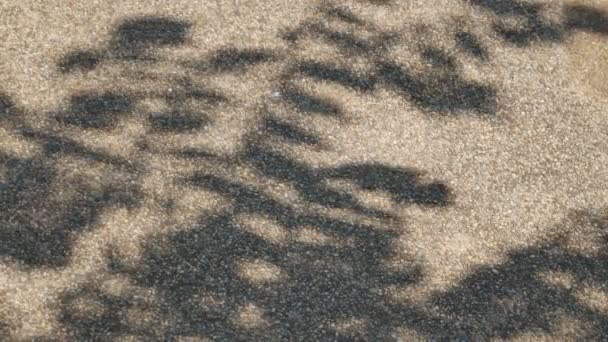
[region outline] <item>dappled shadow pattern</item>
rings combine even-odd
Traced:
[[[128,277],[136,286],[153,289],[160,297],[159,307],[150,310],[155,322],[171,321],[168,327],[153,324],[143,336],[171,339],[181,336],[199,336],[220,339],[257,339],[280,340],[294,338],[326,339],[331,336],[341,339],[389,336],[396,321],[391,319],[393,307],[384,296],[384,289],[393,286],[408,286],[417,283],[422,272],[414,261],[404,262],[397,267],[388,267],[389,260],[393,257],[395,240],[400,234],[392,228],[391,219],[380,225],[335,218],[314,209],[283,203],[262,188],[202,171],[184,180],[193,187],[217,193],[230,201],[230,206],[216,215],[204,216],[192,228],[170,234],[161,240],[149,240],[141,263],[133,266],[111,258],[109,262],[115,274]],[[320,184],[323,177],[338,177],[352,180],[367,190],[388,191],[402,203],[426,205],[446,201],[447,187],[438,183],[427,186],[418,183],[411,172],[377,166],[347,166],[337,169],[317,170],[283,155],[265,149],[263,139],[244,146],[236,165],[248,165],[261,172],[264,177],[276,178],[298,189],[304,200],[328,207],[343,207],[365,215],[374,211],[357,202],[353,194],[329,190]],[[116,324],[117,319],[103,316],[93,321],[73,320],[72,305],[65,304],[64,323],[73,336],[86,337],[139,334],[129,326]],[[391,173],[390,180],[361,175],[364,168],[376,170],[376,174]],[[106,303],[103,312],[122,312],[129,303],[124,301],[121,308],[112,308],[115,299]],[[273,226],[279,230],[279,240],[269,239],[263,231]],[[255,223],[242,219],[253,216],[263,218],[261,231],[255,232]],[[351,331],[341,331],[341,325],[358,324],[364,325]],[[434,192],[434,200],[428,201],[428,194]],[[94,289],[89,297],[99,298]],[[260,139],[268,135],[261,131]]]
[[[397,240],[403,233],[403,227],[394,213],[372,207],[359,197],[358,190],[378,192],[396,205],[443,206],[451,202],[451,192],[445,184],[438,182],[423,182],[422,172],[378,164],[350,164],[333,167],[314,167],[283,150],[286,145],[303,144],[313,147],[323,146],[323,138],[297,122],[294,118],[282,117],[277,113],[263,112],[261,121],[243,138],[238,151],[229,155],[218,155],[201,150],[187,149],[175,153],[179,156],[218,163],[217,169],[204,167],[188,176],[174,180],[177,185],[185,185],[194,190],[215,193],[229,203],[213,215],[202,214],[198,222],[179,231],[145,240],[142,260],[136,264],[128,263],[113,255],[107,257],[112,276],[125,277],[137,288],[155,293],[153,301],[142,304],[130,294],[116,297],[91,284],[75,291],[68,291],[63,298],[61,320],[71,337],[83,339],[135,335],[153,339],[170,340],[184,336],[207,337],[217,339],[255,339],[280,340],[298,338],[326,339],[331,336],[342,339],[389,336],[397,321],[390,318],[395,307],[385,297],[384,290],[389,287],[414,285],[421,279],[422,271],[414,259],[391,264]],[[279,199],[266,188],[218,171],[225,169],[249,170],[260,180],[277,182],[296,192],[298,199],[289,202]],[[124,323],[134,307],[144,310],[149,318],[144,325]],[[287,108],[308,100],[286,98],[283,87],[275,104]],[[102,314],[82,314],[81,301]],[[351,184],[347,189],[333,186],[333,181]],[[347,217],[327,213],[340,209]],[[307,113],[312,109],[303,106],[300,111]],[[341,328],[353,324],[356,328]]]
[[[33,267],[57,267],[65,265],[70,255],[72,241],[76,234],[91,228],[102,210],[112,206],[134,207],[138,205],[139,200],[136,189],[126,188],[122,185],[108,185],[101,189],[95,190],[82,186],[72,195],[65,197],[56,196],[52,186],[58,176],[49,159],[38,158],[30,159],[18,159],[2,156],[0,161],[6,172],[5,179],[0,185],[0,250],[0,255],[8,256]]]
[[[45,155],[51,158],[58,158],[68,156],[79,158],[90,162],[106,164],[132,173],[138,171],[139,166],[136,162],[117,156],[89,148],[78,142],[72,139],[51,133],[42,132],[29,128],[22,128],[21,134],[32,141],[38,143],[42,148]]]
[[[148,248],[142,265],[137,270],[119,269],[118,272],[129,274],[139,286],[152,286],[163,295],[171,313],[183,317],[172,328],[174,334],[210,336],[216,338],[244,338],[265,335],[272,339],[280,339],[292,336],[321,338],[330,333],[331,327],[322,326],[341,317],[363,316],[382,322],[381,292],[373,293],[374,288],[380,289],[391,284],[408,284],[416,281],[419,272],[415,269],[394,273],[383,272],[381,263],[390,246],[391,234],[376,232],[368,227],[350,224],[313,215],[292,218],[336,240],[347,238],[353,246],[343,248],[309,245],[302,243],[291,243],[288,247],[280,248],[257,236],[240,229],[231,216],[220,216],[211,219],[199,229],[169,236],[169,249],[165,250],[152,246]],[[250,305],[263,311],[260,330],[247,328],[247,322],[239,322],[239,314]],[[221,303],[218,307],[200,306],[191,300],[198,296],[217,298]],[[247,272],[258,265],[269,268],[268,272],[278,272],[265,275],[262,271],[260,282],[248,278]],[[187,273],[180,271],[185,267],[189,268]]]
[[[606,283],[605,254],[589,255],[573,251],[558,240],[509,253],[505,264],[477,269],[455,285],[432,295],[429,302],[412,303],[391,298],[386,291],[418,285],[424,277],[423,261],[408,256],[399,243],[408,231],[397,212],[407,205],[439,209],[453,204],[454,194],[444,182],[425,180],[423,171],[372,162],[316,167],[287,151],[294,145],[323,148],[323,138],[297,120],[305,113],[340,118],[349,115],[335,100],[297,84],[301,77],[316,82],[331,82],[369,96],[382,86],[431,114],[497,113],[497,91],[492,85],[467,79],[457,55],[432,45],[420,47],[415,56],[427,65],[418,69],[403,65],[391,58],[390,49],[401,42],[404,34],[383,30],[342,7],[321,5],[317,17],[281,34],[291,51],[284,56],[272,50],[222,48],[199,60],[176,63],[201,77],[225,73],[242,74],[263,63],[285,62],[274,82],[273,103],[298,118],[264,111],[255,126],[240,141],[235,152],[223,154],[190,147],[172,149],[167,155],[193,160],[196,169],[166,183],[219,197],[226,203],[213,213],[200,213],[195,223],[143,240],[141,261],[122,261],[119,253],[108,253],[108,276],[127,280],[135,288],[125,293],[109,293],[95,283],[88,283],[62,294],[58,319],[72,338],[85,341],[138,335],[156,341],[188,336],[233,340],[268,339],[368,340],[391,339],[396,329],[407,328],[429,338],[445,339],[459,337],[466,339],[511,338],[525,333],[554,332],[563,315],[571,315],[585,323],[589,339],[607,334],[605,314],[582,302],[575,294],[538,279],[543,272],[558,271],[570,274],[586,286]],[[145,201],[140,188],[147,158],[126,158],[91,148],[63,131],[66,127],[87,136],[98,130],[113,130],[124,115],[143,115],[140,150],[157,154],[145,142],[166,135],[197,132],[213,124],[207,111],[232,102],[222,94],[187,78],[132,72],[133,80],[164,80],[170,86],[122,92],[93,91],[72,96],[67,110],[52,113],[58,126],[48,130],[36,129],[21,121],[10,98],[0,95],[0,119],[9,122],[20,137],[37,144],[41,152],[30,159],[0,155],[6,173],[0,184],[0,255],[33,267],[64,267],[79,233],[93,229],[103,211],[113,208],[135,209]],[[175,47],[188,42],[190,24],[166,17],[144,17],[125,20],[116,27],[108,44],[98,49],[68,53],[57,65],[62,73],[91,70],[101,63],[139,63],[150,68],[163,57],[154,53],[156,48]],[[523,47],[539,41],[560,41],[565,29],[544,18],[541,6],[515,1],[469,0],[499,17],[492,27],[504,40]],[[72,192],[54,191],[66,181],[57,166],[64,157],[110,168],[120,176],[95,187],[74,182]],[[567,29],[604,33],[604,16],[590,9],[573,7],[567,11]],[[334,63],[294,58],[306,38],[335,48],[340,58]],[[479,38],[464,30],[453,35],[459,49],[484,61],[491,57]],[[158,100],[168,107],[167,111],[133,113],[139,101]],[[367,61],[368,70],[355,71],[350,58]],[[373,204],[363,194],[370,193],[390,204]],[[521,26],[511,27],[505,17],[519,17]],[[173,199],[160,199],[166,209],[173,208]],[[335,21],[350,25],[350,30],[334,28]],[[377,4],[393,4],[389,1],[365,1]],[[240,175],[254,175],[255,181]]]
[[[141,198],[138,186],[133,184],[122,184],[118,181],[105,183],[95,187],[91,186],[86,179],[76,178],[67,181],[58,169],[58,164],[62,158],[69,157],[96,164],[106,165],[117,170],[122,170],[130,174],[136,171],[137,166],[130,161],[88,148],[73,140],[57,133],[47,132],[30,127],[23,119],[25,114],[8,96],[1,95],[3,110],[7,116],[2,126],[12,129],[18,137],[37,144],[42,150],[32,157],[16,157],[0,153],[0,164],[4,171],[0,187],[0,256],[20,263],[28,267],[63,267],[68,262],[74,242],[78,234],[91,229],[103,211],[112,207],[134,208],[139,205]],[[98,97],[78,97],[74,106],[88,115],[104,113],[104,109]],[[111,103],[109,111],[122,109],[129,104],[124,98],[109,96],[104,97]],[[112,103],[118,98],[126,102]],[[67,188],[65,182],[70,182]]]
[[[347,67],[312,61],[297,61],[286,79],[293,79],[299,76],[308,77],[318,81],[334,82],[351,89],[364,92],[373,92],[379,85],[383,85],[403,96],[414,104],[431,113],[448,114],[460,114],[465,112],[489,115],[495,114],[497,109],[497,92],[493,86],[465,79],[455,57],[436,47],[428,46],[420,52],[420,58],[433,66],[429,69],[417,70],[409,70],[387,58],[389,49],[399,43],[401,35],[397,33],[380,29],[358,18],[345,8],[326,6],[319,12],[324,18],[338,20],[354,25],[355,29],[347,31],[341,31],[331,28],[326,22],[312,21],[305,22],[296,28],[283,33],[282,37],[297,47],[299,42],[304,39],[316,39],[336,48],[347,58],[354,57],[367,59],[371,70],[365,73],[356,72]],[[471,35],[461,34],[460,38],[463,48],[483,59],[487,57],[487,53]],[[300,104],[308,102],[298,93],[287,87],[288,99],[297,99]]]
[[[64,267],[69,261],[75,244],[81,233],[95,229],[100,216],[109,210],[119,208],[136,209],[144,199],[140,187],[141,178],[147,171],[146,161],[133,155],[126,156],[103,146],[95,146],[89,139],[99,134],[116,133],[121,123],[134,118],[138,119],[146,126],[143,135],[134,144],[141,149],[135,153],[149,153],[145,135],[192,133],[204,129],[210,122],[207,112],[228,100],[223,94],[198,84],[187,77],[168,77],[162,80],[170,84],[166,87],[141,89],[85,90],[72,95],[64,109],[46,113],[52,119],[47,126],[34,127],[24,119],[30,114],[15,105],[8,96],[0,95],[0,118],[4,127],[11,130],[19,140],[33,144],[39,149],[33,156],[22,158],[1,154],[1,163],[5,170],[0,187],[0,215],[1,230],[0,255],[10,261],[16,261],[28,267]],[[100,62],[120,65],[125,60],[150,66],[158,59],[155,49],[183,45],[188,39],[190,23],[164,17],[148,17],[125,19],[115,29],[109,42],[101,48],[70,52],[57,64],[62,73],[93,70]],[[145,100],[160,102],[167,110],[163,112],[145,112],[140,105]],[[75,162],[83,168],[82,174],[68,176],[61,168],[65,162]],[[128,75],[134,79],[156,80],[152,74],[135,69]]]
[[[144,199],[140,187],[140,178],[147,170],[143,160],[108,151],[106,146],[93,147],[85,140],[99,133],[114,133],[122,121],[139,115],[150,133],[186,133],[205,128],[209,121],[207,114],[202,112],[227,101],[224,95],[194,83],[187,78],[167,79],[171,83],[168,89],[118,90],[87,90],[72,95],[65,109],[47,113],[52,119],[48,126],[34,127],[24,119],[29,114],[23,109],[17,107],[7,95],[0,96],[0,117],[5,128],[11,129],[18,139],[34,144],[39,150],[30,157],[17,157],[1,154],[0,161],[5,172],[0,185],[0,255],[29,267],[64,267],[68,262],[79,234],[96,228],[100,216],[108,210],[117,208],[136,209]],[[100,62],[120,63],[125,57],[133,62],[152,61],[152,48],[173,47],[186,42],[190,24],[163,17],[143,17],[123,21],[116,29],[108,45],[96,50],[71,52],[58,65],[62,72],[91,70]],[[162,100],[168,109],[166,113],[141,113],[141,109],[136,110],[139,102],[150,100]],[[73,161],[88,171],[68,176],[61,168],[63,163]],[[148,77],[143,73],[134,73],[132,77]]]
[[[595,307],[593,298],[586,302],[581,300],[586,290],[598,291],[606,297],[605,285],[608,281],[608,250],[605,239],[608,232],[608,217],[599,217],[593,214],[583,212],[576,214],[579,218],[565,231],[576,231],[583,225],[592,225],[597,232],[605,237],[597,253],[592,254],[574,250],[566,245],[564,239],[558,238],[531,247],[510,251],[506,261],[501,264],[481,267],[444,293],[436,294],[430,304],[438,307],[449,317],[454,317],[449,329],[443,332],[443,336],[453,336],[457,333],[470,339],[479,340],[512,338],[525,333],[550,334],[559,330],[564,319],[574,319],[579,325],[579,330],[571,331],[572,337],[576,336],[585,340],[603,340],[608,334],[608,313]],[[436,333],[431,326],[427,333]],[[591,239],[591,235],[584,238]]]

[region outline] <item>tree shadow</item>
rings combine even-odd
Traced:
[[[112,323],[119,320],[101,319],[91,320],[65,319],[66,326],[86,337],[130,334],[168,339],[184,336],[223,339],[261,339],[374,340],[395,339],[395,329],[412,329],[430,340],[487,340],[560,334],[565,321],[574,320],[579,327],[570,334],[586,340],[602,340],[608,332],[608,315],[599,308],[600,303],[585,295],[589,290],[604,293],[608,274],[605,240],[608,219],[587,213],[579,213],[582,224],[592,224],[604,237],[604,246],[594,254],[583,253],[568,246],[563,238],[552,239],[529,247],[511,250],[500,264],[479,267],[450,288],[434,293],[427,302],[416,304],[389,299],[382,293],[388,286],[407,287],[419,283],[422,270],[411,261],[399,271],[389,270],[384,261],[390,257],[394,235],[389,231],[314,214],[307,214],[275,218],[288,232],[288,244],[268,238],[244,227],[234,214],[259,210],[260,191],[250,197],[245,192],[254,193],[259,190],[236,190],[240,185],[232,184],[236,210],[205,218],[193,229],[170,234],[164,243],[146,245],[142,263],[134,267],[113,261],[113,270],[143,288],[151,288],[162,298],[158,304],[166,310],[161,313],[158,307],[151,308],[157,322],[172,322],[169,326],[153,325],[146,331],[138,331],[129,326]],[[111,299],[102,312],[120,313],[127,307],[140,304],[122,299]],[[266,200],[269,207],[259,212],[263,215],[273,212],[273,200]],[[66,303],[64,317],[72,317],[73,306]],[[99,298],[98,288],[86,297]],[[310,233],[311,229],[317,231],[316,239]],[[113,308],[112,303],[122,303],[119,308]]]
[[[113,208],[135,209],[143,200],[139,181],[146,168],[145,161],[134,158],[126,158],[104,148],[93,148],[83,141],[96,134],[114,132],[120,121],[142,113],[138,106],[144,100],[161,100],[170,109],[166,112],[142,114],[148,126],[148,133],[180,134],[202,129],[210,122],[207,114],[200,112],[228,101],[221,93],[200,86],[187,77],[166,79],[172,84],[168,89],[150,89],[122,91],[90,90],[72,95],[66,109],[46,113],[55,120],[43,128],[33,127],[24,120],[27,113],[16,106],[8,96],[0,95],[0,120],[19,137],[40,147],[40,152],[27,158],[0,156],[6,173],[0,184],[0,217],[1,229],[0,255],[20,263],[27,267],[42,268],[58,268],[66,266],[71,256],[74,244],[81,233],[95,229],[98,218],[107,210]],[[183,45],[188,39],[189,23],[165,17],[148,16],[123,20],[115,29],[109,42],[98,49],[70,52],[57,64],[62,73],[91,70],[100,63],[147,62],[146,67],[153,68],[157,57],[154,49]],[[98,170],[100,179],[79,178],[75,181],[67,178],[58,169],[67,158],[83,163],[83,167]],[[148,77],[145,73],[132,75],[134,77]],[[102,181],[99,186],[87,185]]]
[[[191,159],[199,169],[175,180],[175,184],[219,196],[226,203],[213,214],[201,214],[195,224],[145,239],[142,244],[143,254],[139,262],[129,263],[115,255],[108,255],[109,274],[135,284],[138,289],[125,295],[111,294],[91,282],[61,296],[59,319],[73,339],[92,340],[135,335],[158,340],[172,340],[186,335],[231,340],[268,339],[370,340],[388,339],[396,328],[409,328],[431,338],[510,338],[527,332],[554,331],[563,312],[574,315],[592,327],[590,337],[606,335],[606,316],[585,304],[569,292],[538,279],[543,271],[567,272],[587,284],[598,284],[606,282],[605,257],[578,254],[555,242],[511,252],[504,264],[478,269],[453,286],[432,296],[430,303],[397,302],[384,293],[387,288],[406,288],[420,283],[424,273],[419,260],[402,257],[394,266],[398,242],[406,231],[394,210],[372,206],[360,193],[372,193],[398,208],[410,205],[440,209],[454,203],[451,189],[440,181],[425,181],[421,171],[377,163],[354,163],[316,168],[281,144],[320,147],[324,138],[301,124],[275,114],[262,113],[260,122],[242,139],[234,154],[222,154],[195,147],[169,151],[167,155]],[[274,104],[299,113],[336,117],[348,115],[335,101],[323,95],[314,95],[296,84],[298,76],[317,82],[331,82],[371,96],[381,85],[430,113],[447,114],[475,113],[487,115],[497,113],[497,90],[491,85],[466,79],[456,56],[429,44],[415,56],[431,65],[428,69],[410,69],[391,59],[390,48],[403,37],[374,26],[344,8],[324,6],[318,17],[283,34],[292,51],[303,48],[302,40],[311,39],[336,48],[341,63],[306,60],[268,50],[223,48],[200,60],[182,64],[197,71],[215,73],[243,73],[260,64],[283,60],[288,66],[279,73]],[[139,187],[118,180],[99,189],[82,187],[70,198],[53,198],[53,186],[61,176],[55,167],[61,157],[75,157],[90,163],[107,165],[129,174],[137,185],[145,168],[137,162],[95,150],[61,133],[62,126],[45,132],[21,124],[18,132],[22,137],[38,144],[43,152],[35,158],[0,157],[7,171],[0,188],[0,254],[34,267],[62,267],[67,263],[77,234],[92,229],[103,210],[115,207],[134,208],[144,202]],[[170,110],[145,114],[147,133],[177,134],[201,130],[212,121],[203,110],[229,102],[225,95],[195,84],[190,77],[168,80],[172,88],[129,93],[95,91],[72,97],[68,110],[55,115],[58,123],[82,130],[113,130],[118,120],[145,99],[161,99]],[[176,47],[187,43],[191,24],[166,17],[144,17],[125,20],[116,27],[109,42],[97,50],[73,51],[57,64],[62,73],[93,70],[99,63],[146,62],[154,69],[154,48]],[[493,26],[502,38],[519,46],[562,39],[562,29],[545,19],[539,6],[515,1],[470,0],[472,4],[485,8],[502,17],[519,16],[523,26],[512,28],[499,21]],[[603,16],[585,8],[570,8],[568,28],[604,33]],[[461,50],[485,61],[490,58],[487,50],[473,34],[461,30],[454,35]],[[10,98],[0,95],[0,118],[15,118],[18,113]],[[350,62],[354,56],[368,61],[370,72],[357,72]],[[276,184],[294,194],[295,199],[279,198],[267,184]],[[149,312],[151,318],[142,324],[128,320],[131,311]],[[242,179],[222,169],[252,172],[257,182]],[[348,32],[331,26],[336,20],[353,26]],[[151,300],[139,300],[139,292],[154,293]],[[40,218],[29,213],[33,207],[43,208]],[[216,169],[199,163],[204,160],[222,165]],[[393,3],[388,1],[367,1],[378,4]]]
[[[405,265],[398,270],[392,270],[385,264],[391,256],[397,233],[385,228],[333,218],[319,213],[302,211],[279,202],[260,189],[212,175],[198,174],[187,180],[193,187],[208,189],[230,199],[233,208],[211,217],[205,217],[193,228],[171,234],[160,243],[148,241],[141,264],[134,267],[122,264],[118,259],[112,262],[114,272],[127,277],[138,286],[154,289],[161,299],[163,312],[157,321],[172,321],[170,328],[150,330],[162,339],[171,339],[181,336],[198,336],[222,339],[258,339],[263,337],[272,340],[310,338],[325,339],[331,336],[344,340],[351,338],[372,338],[387,335],[395,321],[385,319],[392,315],[382,289],[390,286],[408,286],[419,281],[421,270],[414,264]],[[131,329],[112,324],[115,320],[101,318],[92,322],[67,319],[63,322],[79,336],[98,336],[133,333]],[[283,228],[289,243],[278,243],[244,228],[240,215],[258,215]],[[342,333],[339,326],[359,322],[366,326]],[[70,306],[66,305],[64,317],[71,317]],[[121,312],[108,306],[103,312]]]
[[[420,59],[431,64],[433,68],[410,71],[392,61],[389,55],[390,48],[402,40],[401,34],[380,29],[357,17],[354,13],[338,7],[326,6],[319,13],[322,20],[310,20],[282,34],[283,38],[292,44],[293,48],[298,49],[300,40],[311,39],[333,46],[344,55],[346,62],[350,57],[366,58],[372,70],[364,74],[355,72],[350,68],[324,62],[308,61],[297,61],[284,78],[290,80],[301,75],[317,81],[326,81],[333,82],[354,90],[372,93],[378,86],[383,85],[395,91],[420,108],[431,113],[444,114],[461,114],[467,112],[493,116],[497,110],[497,93],[494,87],[465,79],[455,57],[434,46],[428,46],[420,52]],[[474,37],[463,33],[457,36],[462,47],[482,58],[488,54]],[[350,31],[340,31],[331,27],[329,19],[336,19],[353,25]],[[293,93],[292,99],[302,98]]]
[[[439,307],[446,316],[455,318],[448,323],[451,328],[442,332],[443,336],[463,335],[472,340],[503,339],[513,338],[527,333],[540,334],[550,334],[559,329],[565,318],[577,321],[580,330],[571,332],[577,336],[586,340],[602,340],[608,333],[608,315],[590,302],[581,299],[585,289],[597,289],[606,295],[604,286],[608,280],[608,263],[606,245],[601,246],[601,250],[595,255],[576,251],[566,245],[560,237],[531,247],[513,250],[509,252],[504,262],[497,265],[484,266],[473,272],[445,292],[434,296],[430,304]],[[578,221],[571,229],[581,229],[575,225],[592,224],[604,237],[608,229],[608,218],[582,212],[578,214]],[[426,333],[432,333],[435,329],[431,328]]]
[[[1,161],[6,172],[5,179],[0,185],[0,223],[2,227],[0,231],[0,255],[10,257],[30,267],[61,267],[67,263],[71,253],[71,246],[77,234],[92,228],[102,211],[109,207],[123,207],[134,208],[141,200],[136,189],[122,185],[108,185],[99,190],[81,187],[71,197],[63,198],[54,195],[53,184],[59,177],[51,159],[43,158],[13,158],[2,156]]]
[[[224,160],[233,168],[248,169],[256,173],[256,178],[278,181],[297,191],[301,200],[293,203],[280,200],[260,186],[204,169],[176,181],[197,190],[215,193],[228,201],[228,205],[213,215],[202,215],[198,222],[177,232],[145,241],[142,262],[132,265],[110,256],[108,263],[114,274],[128,279],[139,288],[154,290],[158,306],[152,309],[155,322],[172,322],[168,325],[153,324],[146,333],[115,323],[118,319],[102,316],[93,321],[74,319],[69,297],[64,302],[63,322],[72,335],[90,338],[134,334],[168,340],[188,336],[235,340],[260,339],[275,340],[312,338],[324,340],[331,336],[339,340],[366,339],[389,335],[397,322],[393,317],[396,306],[387,301],[383,291],[390,286],[410,286],[418,282],[423,272],[414,260],[403,261],[397,266],[389,266],[401,228],[394,228],[397,218],[390,214],[367,206],[356,197],[356,187],[382,194],[387,193],[396,205],[447,206],[450,191],[446,185],[436,182],[425,184],[419,178],[420,172],[379,165],[345,165],[340,167],[314,168],[280,150],[280,144],[304,143],[314,145],[322,140],[312,132],[299,127],[290,120],[266,115],[260,124],[245,137],[238,153]],[[332,189],[327,182],[338,178],[356,186],[346,190]],[[356,215],[347,219],[328,215],[325,210],[344,209]],[[116,308],[113,299],[105,304],[102,312],[123,312],[128,300]],[[87,296],[100,302],[99,289]],[[358,216],[375,218],[372,223],[362,222]],[[261,226],[254,218],[262,219]]]

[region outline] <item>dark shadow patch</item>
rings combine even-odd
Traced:
[[[149,123],[153,131],[157,132],[174,133],[184,133],[202,129],[207,125],[209,121],[207,117],[203,115],[176,113],[159,113],[150,115],[149,119]]]
[[[298,110],[307,113],[321,114],[327,116],[339,117],[343,115],[338,105],[334,104],[331,100],[311,95],[293,86],[284,86],[279,91],[282,98],[284,100]]]
[[[283,182],[287,182],[297,190],[303,200],[330,208],[345,209],[349,210],[361,215],[385,219],[393,218],[391,214],[382,210],[366,207],[352,194],[347,191],[334,189],[326,184],[327,176],[327,171],[314,169],[305,164],[272,149],[259,141],[249,141],[245,146],[241,156],[242,161],[252,167],[266,177],[278,180]]]
[[[441,73],[424,73],[415,75],[395,64],[389,63],[380,63],[379,73],[387,84],[417,105],[433,112],[448,114],[455,114],[469,111],[481,114],[495,114],[497,106],[496,99],[496,90],[489,86],[462,79],[460,75],[453,72]]]
[[[513,44],[521,47],[525,47],[535,42],[560,42],[563,38],[563,31],[560,25],[547,20],[543,17],[542,6],[543,5],[513,0],[467,0],[472,4],[491,11],[502,18],[509,17],[519,17],[523,22],[519,25],[515,26],[509,25],[505,22],[499,20],[495,22],[493,26],[495,31],[505,40]]]
[[[263,131],[282,138],[292,143],[312,145],[320,145],[320,138],[316,135],[308,132],[302,128],[291,123],[273,118],[266,118],[263,122]]]
[[[143,17],[141,18],[129,19],[120,24],[113,34],[110,46],[110,50],[118,55],[116,57],[127,59],[138,59],[144,56],[148,49],[153,48],[173,46],[184,44],[187,40],[190,24],[185,22],[165,17]]]
[[[368,3],[373,5],[386,6],[391,5],[395,2],[392,0],[358,0],[356,1]]]
[[[271,62],[277,58],[271,52],[260,49],[248,49],[226,48],[214,53],[210,60],[199,67],[199,69],[208,70],[215,72],[242,72],[251,67],[264,63]]]
[[[559,27],[555,25],[532,22],[521,28],[519,27],[511,27],[505,24],[498,23],[494,25],[495,31],[505,40],[520,47],[524,47],[528,46],[534,42],[540,41],[541,42],[560,42],[563,38],[563,32]]]
[[[11,332],[10,334],[11,327],[10,325],[2,321],[0,321],[0,339],[7,340],[7,341],[11,339]]]
[[[184,149],[186,150],[178,151],[174,152],[173,154],[178,157],[188,159],[214,159],[219,157],[214,153],[203,150],[197,149]]]
[[[455,58],[439,48],[429,47],[424,49],[422,53],[422,57],[428,62],[432,64],[435,68],[442,68],[455,69],[457,66],[457,62]]]
[[[566,27],[571,30],[579,30],[607,35],[608,35],[608,12],[597,9],[588,6],[578,5],[573,6],[566,6],[564,10],[565,22]]]
[[[59,69],[63,73],[68,73],[76,71],[89,71],[95,69],[95,68],[101,60],[101,58],[97,52],[91,51],[82,50],[80,51],[74,51],[66,54],[58,64]]]
[[[365,91],[372,91],[375,84],[375,80],[368,77],[366,78],[357,76],[354,72],[346,68],[341,68],[335,65],[311,61],[299,63],[297,70],[300,73],[318,80],[331,81],[356,90]]]
[[[464,31],[460,31],[455,34],[455,38],[457,46],[462,50],[472,56],[484,61],[489,59],[489,53],[487,49],[483,45],[481,41],[473,34],[469,32]]]
[[[357,165],[348,165],[329,170],[327,176],[331,178],[347,179],[352,181],[363,189],[367,190],[387,192],[395,202],[403,204],[417,204],[429,206],[447,206],[451,201],[449,188],[443,183],[435,182],[428,184],[421,184],[419,179],[420,173],[416,171],[399,168],[378,164],[361,164]]]
[[[132,110],[132,101],[128,96],[115,93],[105,93],[101,94],[88,94],[73,96],[70,101],[70,107],[67,111],[56,116],[57,120],[65,124],[76,126],[87,129],[108,129],[114,127],[121,116]]]
[[[322,13],[328,17],[333,18],[352,24],[362,25],[365,23],[361,19],[356,16],[353,12],[346,8],[343,8],[329,5],[322,8]]]

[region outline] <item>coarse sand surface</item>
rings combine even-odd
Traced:
[[[80,1],[0,0],[0,340],[5,341],[326,341],[491,341],[608,341],[608,3],[604,0],[407,0],[268,0]]]

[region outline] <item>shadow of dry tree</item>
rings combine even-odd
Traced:
[[[483,340],[555,332],[564,316],[580,322],[580,336],[596,340],[608,335],[606,314],[594,307],[593,296],[606,296],[606,241],[599,239],[593,253],[577,250],[579,241],[564,237],[509,252],[504,263],[474,270],[457,283],[422,303],[392,298],[389,290],[416,286],[425,277],[424,261],[400,249],[399,240],[407,237],[407,223],[396,213],[407,205],[437,211],[458,200],[448,185],[423,171],[375,162],[353,162],[334,165],[316,164],[293,152],[299,148],[321,151],[332,148],[313,124],[348,125],[349,114],[339,103],[302,86],[302,82],[329,83],[372,97],[380,88],[431,115],[495,115],[501,102],[495,86],[466,78],[461,60],[462,55],[488,61],[493,57],[477,35],[462,29],[453,35],[458,53],[429,45],[415,50],[424,66],[418,69],[403,64],[390,53],[393,47],[403,43],[406,32],[394,32],[361,18],[347,7],[324,3],[311,19],[281,32],[286,50],[224,47],[196,59],[168,61],[161,52],[189,45],[191,23],[163,16],[126,19],[116,26],[108,43],[96,49],[70,52],[57,65],[63,75],[94,72],[102,65],[118,68],[134,81],[125,87],[86,89],[71,95],[64,107],[49,113],[47,126],[31,123],[30,113],[3,94],[0,98],[0,125],[36,149],[23,157],[0,152],[0,162],[4,171],[0,185],[0,254],[3,262],[25,269],[61,269],[67,267],[79,237],[97,228],[101,218],[121,210],[131,213],[151,205],[153,230],[137,236],[141,252],[131,259],[112,240],[103,247],[106,272],[63,292],[55,309],[64,337],[75,340],[110,340],[128,337],[167,341],[185,337],[225,340],[398,340],[397,330],[405,329],[432,340]],[[606,14],[583,6],[565,7],[563,22],[556,23],[544,17],[542,6],[525,2],[472,0],[467,3],[496,15],[491,27],[503,41],[523,47],[542,41],[559,42],[569,31],[580,30],[606,34]],[[232,110],[243,114],[240,100],[213,86],[211,77],[238,77],[259,71],[262,65],[273,65],[272,91],[245,109],[254,113],[230,150],[214,149],[194,142],[213,140],[209,132],[230,121],[221,117]],[[578,213],[569,224],[605,238],[606,217],[589,213]],[[298,56],[309,41],[336,49],[339,57],[333,63]],[[177,71],[164,75],[159,65],[168,62]],[[365,61],[366,69],[352,67],[351,60]],[[511,27],[506,17],[519,17],[519,26]],[[392,6],[392,1],[368,1],[375,5]],[[124,139],[123,149],[112,149],[117,140]],[[382,198],[380,205],[368,198]]]

